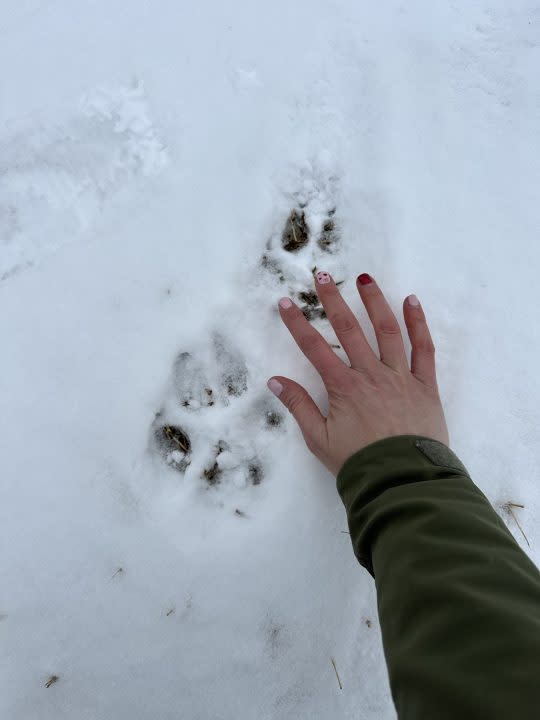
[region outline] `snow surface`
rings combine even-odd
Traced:
[[[425,306],[438,347],[439,373],[454,448],[535,562],[540,560],[540,405],[538,308],[540,124],[540,10],[533,0],[361,2],[351,0],[275,2],[69,2],[65,0],[3,0],[0,9],[0,207],[1,475],[0,716],[8,720],[97,719],[394,718],[381,646],[373,581],[354,559],[334,481],[307,452],[291,417],[269,429],[264,414],[280,409],[264,386],[272,373],[299,378],[325,406],[321,384],[280,324],[274,306],[284,287],[259,262],[270,241],[293,292],[308,286],[312,262],[347,280],[342,292],[364,318],[352,279],[363,270],[376,276],[398,310],[403,296],[416,291]],[[288,212],[305,201],[308,224],[315,234],[332,208],[342,237],[337,254],[325,254],[313,244],[287,259],[275,249]],[[160,454],[154,435],[159,411],[190,433],[192,460],[183,474],[176,468],[184,453]],[[183,409],[173,398],[185,391],[177,358],[190,353],[195,403]],[[217,441],[224,440],[221,482],[211,487],[200,475],[215,461]],[[247,468],[256,461],[263,481],[253,486]],[[205,383],[216,389],[214,405],[205,404]],[[502,508],[508,501],[525,505],[511,515]],[[230,378],[248,389],[228,394]],[[332,658],[344,685],[339,689]]]

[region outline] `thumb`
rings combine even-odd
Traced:
[[[309,449],[315,451],[325,430],[325,419],[315,402],[304,388],[296,382],[286,378],[280,376],[269,379],[267,385],[271,392],[281,401],[294,417],[300,428]]]

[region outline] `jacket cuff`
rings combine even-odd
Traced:
[[[469,473],[456,455],[444,444],[425,436],[406,435],[386,438],[369,445],[353,455],[345,462],[337,476],[337,488],[347,512],[353,545],[358,560],[372,574],[371,554],[366,535],[363,531],[369,523],[372,512],[380,503],[375,501],[386,491],[409,484],[448,478],[456,475],[470,479]]]

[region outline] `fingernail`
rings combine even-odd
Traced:
[[[279,397],[283,390],[283,386],[282,385],[277,379],[273,378],[272,378],[268,380],[267,385],[270,390],[275,396]]]
[[[279,306],[284,309],[288,309],[292,306],[292,302],[289,298],[285,297],[279,300]]]
[[[410,306],[417,307],[421,304],[419,300],[415,294],[410,294],[407,299]]]
[[[357,281],[360,285],[367,285],[372,283],[373,279],[370,275],[366,273],[363,273],[358,276]]]
[[[328,272],[321,271],[316,273],[316,278],[318,283],[321,284],[326,284],[330,283],[331,279],[331,277]]]

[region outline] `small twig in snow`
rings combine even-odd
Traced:
[[[294,220],[291,220],[291,228],[294,240],[294,241],[298,246],[298,241],[295,230],[294,225]]]
[[[186,454],[189,452],[189,449],[182,440],[178,437],[177,433],[174,433],[173,428],[168,425],[164,425],[164,432],[167,438],[178,445]]]
[[[512,517],[528,545],[530,548],[530,543],[521,526],[512,508],[520,508],[524,510],[525,506],[521,504],[510,502],[508,502],[502,505],[503,509],[507,511],[510,516]]]
[[[337,678],[340,690],[344,689],[343,688],[340,678],[339,673],[338,673],[335,661],[333,657],[331,657],[331,661]]]

